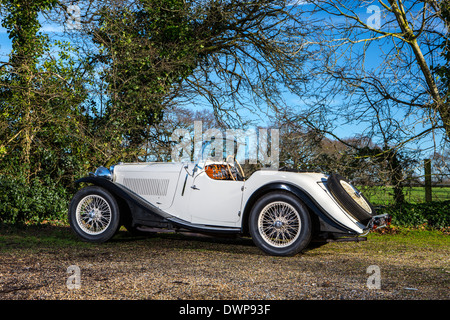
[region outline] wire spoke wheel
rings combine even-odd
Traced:
[[[296,241],[300,234],[301,228],[301,220],[298,212],[290,203],[280,201],[270,203],[263,208],[259,216],[258,223],[258,229],[264,241],[273,246],[279,248],[287,247]]]
[[[111,208],[108,202],[104,198],[99,195],[92,194],[84,197],[78,204],[76,211],[76,221],[80,229],[84,232],[91,235],[98,235],[102,233],[107,229],[111,222],[112,217]]]

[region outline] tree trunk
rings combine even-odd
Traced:
[[[394,188],[393,191],[393,199],[396,205],[401,204],[405,202],[405,198],[403,192],[403,188],[402,184],[403,180],[403,172],[400,160],[399,162],[397,151],[391,149],[388,153],[388,166],[390,173],[390,181]]]
[[[414,32],[411,28],[404,11],[402,1],[398,1],[398,5],[396,0],[389,0],[392,10],[396,17],[397,22],[403,33],[403,37],[410,46],[415,56],[418,65],[422,73],[427,84],[428,90],[430,95],[433,100],[432,103],[426,104],[423,107],[430,108],[439,114],[443,124],[447,137],[450,137],[450,114],[449,105],[441,97],[432,73],[427,63],[418,43]]]
[[[438,104],[437,111],[438,111],[443,123],[443,126],[445,130],[447,137],[450,138],[450,107],[448,103],[442,102]]]

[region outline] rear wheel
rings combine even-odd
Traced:
[[[107,190],[97,186],[88,186],[78,191],[74,196],[70,204],[68,218],[70,225],[72,229],[78,237],[85,241],[92,242],[104,242],[112,238],[118,229],[120,218],[119,208],[115,199]]]
[[[311,220],[307,209],[296,197],[288,193],[282,192],[272,192],[261,197],[255,204],[250,214],[249,226],[252,239],[259,248],[270,255],[285,256],[289,256],[297,254],[309,244],[311,237]]]

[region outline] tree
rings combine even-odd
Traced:
[[[165,162],[169,161],[173,161],[172,154],[175,146],[179,144],[179,140],[173,138],[176,130],[186,130],[190,136],[189,148],[190,158],[187,159],[187,154],[180,155],[185,159],[191,161],[195,161],[194,147],[195,129],[194,125],[195,121],[201,121],[202,133],[210,129],[216,129],[220,128],[220,125],[215,118],[213,113],[207,109],[195,111],[180,107],[175,106],[165,110],[162,121],[154,125],[149,128],[149,139],[145,149],[146,149],[146,153],[143,159],[145,161],[161,161]]]
[[[194,105],[201,109],[212,108],[215,116],[222,127],[237,127],[247,123],[244,114],[245,109],[257,114],[264,109],[273,110],[283,103],[283,90],[300,91],[299,81],[303,81],[302,64],[305,58],[301,51],[302,40],[298,36],[298,21],[285,1],[273,1],[261,0],[249,2],[231,1],[200,1],[122,0],[107,2],[85,0],[77,3],[81,8],[81,28],[67,33],[83,48],[85,57],[99,72],[97,85],[92,88],[90,99],[94,103],[90,110],[96,129],[91,133],[106,144],[104,148],[106,163],[142,159],[151,137],[151,128],[163,120],[164,110],[177,106]],[[62,17],[70,19],[67,9],[71,1],[61,1],[51,18],[56,21]]]
[[[450,152],[448,149],[441,152],[443,153],[435,152],[431,158],[432,168],[432,176],[433,182],[438,183],[444,183],[448,184],[450,181]]]
[[[225,126],[245,126],[245,113],[258,114],[263,117],[276,111],[285,104],[284,93],[291,92],[301,94],[306,77],[303,68],[306,56],[302,49],[304,44],[301,25],[308,23],[299,19],[296,13],[286,0],[276,1],[259,0],[250,2],[240,1],[193,1],[193,17],[196,22],[195,32],[198,36],[201,59],[192,76],[187,78],[184,83],[193,95],[203,97],[209,105],[213,106],[215,115]]]
[[[36,81],[38,59],[42,54],[45,47],[46,38],[37,34],[40,27],[38,20],[38,12],[48,9],[56,3],[52,0],[34,1],[2,0],[1,4],[3,8],[7,13],[6,17],[2,20],[2,26],[8,30],[9,36],[12,40],[12,52],[9,63],[3,63],[2,68],[9,68],[8,73],[4,70],[2,71],[1,102],[2,116],[8,121],[15,122],[15,130],[11,132],[11,137],[7,138],[8,143],[15,139],[19,139],[21,148],[22,160],[29,176],[31,151],[33,141],[36,133],[34,123],[38,120],[34,109],[35,101],[39,98],[34,91],[34,84]],[[6,148],[4,142],[2,148]]]
[[[280,138],[282,142],[280,153],[280,165],[293,169],[308,170],[330,173],[337,172],[349,179],[356,185],[363,187],[370,187],[380,185],[388,185],[393,187],[392,200],[398,204],[404,202],[403,187],[405,183],[411,179],[413,168],[418,163],[414,159],[414,155],[402,149],[392,148],[387,144],[380,145],[375,143],[370,136],[355,134],[351,137],[340,137],[312,122],[311,117],[284,110],[286,113],[279,113],[274,126],[280,128]]]
[[[344,143],[353,150],[354,157],[368,159],[372,162],[386,163],[390,173],[389,183],[395,186],[395,201],[402,201],[402,185],[408,175],[409,166],[426,143],[426,148],[434,147],[428,141],[442,135],[447,141],[450,133],[449,118],[448,89],[437,80],[432,65],[444,61],[437,46],[448,38],[438,1],[342,1],[312,0],[303,2],[297,8],[309,22],[308,33],[304,32],[307,43],[304,48],[310,52],[309,71],[315,81],[309,83],[311,90],[300,98],[305,106],[301,111],[291,108],[298,113],[297,119],[318,132]],[[365,139],[348,140],[359,136]],[[343,133],[343,127],[348,131]]]
[[[80,154],[85,142],[81,139],[84,123],[81,107],[87,95],[85,86],[88,82],[87,75],[91,71],[90,67],[74,57],[78,52],[67,43],[59,41],[50,41],[49,37],[39,31],[38,14],[46,10],[50,10],[57,1],[8,1],[4,0],[1,9],[5,14],[2,24],[7,30],[12,40],[12,50],[9,60],[1,64],[0,77],[0,128],[1,132],[0,145],[0,155],[3,160],[0,165],[0,175],[21,176],[27,181],[34,177],[60,179],[69,173],[67,180],[73,179],[72,173],[80,171]]]
[[[50,41],[49,37],[39,31],[41,27],[38,16],[56,5],[56,1],[1,0],[0,5],[2,16],[2,26],[6,28],[12,43],[12,50],[8,61],[0,62],[0,182],[2,192],[0,202],[0,220],[5,221],[22,222],[30,220],[39,221],[46,218],[60,217],[66,209],[66,192],[76,175],[87,170],[84,158],[85,145],[83,139],[78,139],[81,135],[83,119],[81,115],[81,106],[86,96],[85,86],[86,82],[85,74],[91,69],[72,57],[77,54],[69,44],[59,41]]]
[[[363,111],[369,109],[371,104],[384,104],[384,108],[401,110],[409,120],[425,119],[422,123],[424,127],[423,131],[410,132],[408,139],[416,138],[437,129],[443,129],[446,136],[450,137],[450,116],[447,98],[448,88],[439,85],[430,65],[443,60],[436,45],[449,37],[444,27],[445,23],[438,1],[406,1],[398,0],[361,2],[357,1],[335,1],[319,0],[317,1],[306,1],[313,6],[312,14],[326,14],[336,18],[327,23],[324,18],[319,21],[323,23],[320,44],[322,51],[317,55],[327,63],[320,65],[320,73],[327,77],[328,84],[325,89],[330,89],[334,85],[345,89],[349,98],[359,99],[361,112],[356,111],[355,116],[360,118]],[[375,65],[370,65],[369,49],[378,44],[381,63]],[[376,17],[372,18],[367,12],[376,12]],[[317,44],[317,36],[313,41]]]
[[[449,38],[447,32],[446,36],[441,38],[439,44],[435,47],[442,50],[441,55],[443,59],[443,62],[436,65],[431,66],[432,71],[437,75],[437,82],[440,83],[440,91],[444,93],[442,94],[448,103],[450,92],[450,69],[449,65],[450,59],[450,47]],[[450,1],[446,0],[440,1],[439,8],[437,14],[439,14],[444,23],[447,31],[450,25]]]
[[[109,98],[104,115],[106,122],[119,132],[132,152],[139,152],[132,157],[136,160],[142,145],[148,138],[147,127],[160,122],[166,101],[173,86],[179,83],[191,73],[196,63],[197,54],[194,45],[192,28],[189,26],[184,1],[167,1],[143,0],[131,8],[120,4],[115,7],[104,7],[99,14],[99,21],[98,26],[90,31],[94,42],[99,46],[100,50],[97,61],[107,65],[102,75],[104,80],[108,85],[107,90]]]

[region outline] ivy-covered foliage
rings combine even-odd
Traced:
[[[86,97],[86,76],[89,72],[90,68],[79,68],[83,62],[74,60],[75,50],[67,43],[59,41],[50,41],[49,37],[40,31],[39,14],[57,5],[57,0],[1,0],[2,25],[7,31],[12,43],[12,49],[7,63],[3,64],[0,72],[0,220],[18,222],[46,219],[61,215],[67,209],[67,193],[75,175],[87,169],[85,157],[88,151],[84,142],[78,134],[84,120],[82,113],[82,105]]]
[[[97,29],[92,31],[94,43],[99,46],[100,50],[97,61],[106,65],[103,75],[104,79],[108,85],[107,90],[109,99],[104,115],[104,119],[116,135],[125,139],[127,146],[131,146],[130,151],[137,151],[139,146],[147,140],[148,126],[160,121],[165,107],[164,103],[170,90],[193,72],[196,65],[197,51],[195,47],[195,36],[189,19],[185,1],[179,0],[140,0],[135,9],[123,6],[102,8]],[[131,152],[131,156],[132,160],[136,160],[136,156]],[[116,142],[121,144],[122,140]]]
[[[377,213],[387,213],[391,215],[393,219],[392,220],[393,225],[399,226],[412,227],[426,226],[433,229],[444,229],[450,227],[450,201],[446,201],[438,202],[434,202],[413,204],[409,203],[403,203],[400,205],[395,205],[382,208]]]

